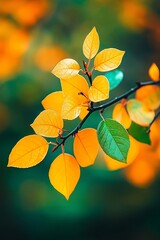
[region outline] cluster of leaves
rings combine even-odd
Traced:
[[[15,145],[10,154],[8,166],[23,168],[31,167],[41,162],[45,157],[48,151],[49,145],[54,145],[53,152],[61,146],[62,152],[52,163],[49,170],[49,179],[54,188],[61,193],[68,199],[77,184],[80,177],[80,167],[86,167],[94,164],[100,146],[102,148],[106,156],[114,161],[118,161],[123,164],[133,161],[136,157],[139,149],[135,146],[137,141],[149,143],[149,138],[146,131],[151,125],[155,118],[155,110],[160,106],[160,86],[154,86],[159,84],[159,68],[154,63],[150,68],[149,73],[153,81],[145,84],[140,83],[133,89],[109,102],[100,103],[109,98],[109,90],[118,86],[123,77],[123,73],[116,69],[121,63],[124,51],[113,48],[105,49],[99,52],[99,48],[100,42],[95,26],[86,37],[83,44],[83,55],[87,58],[87,62],[83,61],[83,68],[82,70],[78,62],[73,59],[66,59],[62,60],[56,65],[52,71],[53,74],[60,79],[62,90],[49,94],[42,102],[44,109],[36,118],[31,125],[36,134],[24,137]],[[100,109],[100,115],[103,119],[98,125],[97,130],[92,128],[86,128],[81,130],[83,124],[92,113]],[[72,120],[78,117],[81,119],[77,127],[66,134],[65,124],[66,120]],[[120,103],[116,104],[113,110],[113,118],[104,119],[102,115],[104,109],[111,105],[120,101]],[[74,137],[73,148],[74,156],[65,152],[64,146],[66,141],[70,137]],[[127,101],[127,97],[136,91],[136,97]],[[93,78],[94,71],[102,72],[102,74]],[[49,142],[43,137],[54,138],[53,142]],[[98,107],[96,103],[100,104]]]

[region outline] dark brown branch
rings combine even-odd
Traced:
[[[88,78],[91,85],[92,85],[92,72],[89,72],[88,69],[90,61],[89,60],[88,64],[84,61],[83,60],[83,64],[85,71],[85,76],[86,74]]]
[[[64,144],[67,139],[71,136],[74,136],[79,130],[79,128],[80,130],[82,126],[87,119],[91,114],[93,112],[90,111],[85,117],[77,126],[77,127],[73,129],[70,133],[63,137],[63,139],[59,144],[58,142],[57,146],[55,146],[52,150],[52,152],[56,150],[58,148],[59,148],[60,145]]]
[[[160,80],[156,82],[151,81],[145,82],[137,82],[135,87],[131,88],[130,90],[119,96],[114,98],[114,99],[102,105],[95,107],[92,108],[91,111],[95,111],[107,108],[108,107],[121,100],[124,98],[126,98],[130,95],[137,91],[140,88],[144,86],[151,85],[160,85]]]
[[[126,98],[137,91],[139,89],[144,86],[153,85],[160,85],[160,80],[156,82],[152,81],[142,82],[137,82],[135,87],[132,88],[123,94],[106,103],[99,106],[94,106],[96,107],[91,106],[91,109],[90,107],[89,112],[82,121],[78,124],[76,128],[75,128],[71,131],[65,136],[63,137],[62,141],[57,144],[52,150],[53,151],[54,151],[58,148],[63,144],[64,144],[67,139],[71,136],[73,136],[79,131],[90,115],[94,112],[99,110],[103,110],[112,105],[118,102],[124,98]],[[157,119],[160,114],[160,112],[158,112],[155,117],[156,117]],[[155,120],[154,118],[154,120],[153,123]]]
[[[147,133],[150,133],[150,130],[152,125],[160,115],[160,111],[158,111],[155,116],[151,123],[150,123],[148,128]]]

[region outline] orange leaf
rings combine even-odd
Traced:
[[[158,144],[159,146],[160,140],[160,131],[159,133],[160,127],[160,118],[157,118],[153,123],[151,126],[149,135],[150,135],[151,142],[154,149],[155,151],[157,147]]]
[[[122,58],[125,52],[117,49],[111,48],[107,49],[105,49],[98,53],[96,57],[95,56],[94,65],[95,69],[102,72],[110,71],[118,67],[120,64],[122,60]]]
[[[136,99],[142,101],[149,109],[153,110],[157,109],[160,105],[160,87],[156,86],[149,85],[147,86],[142,87],[136,91]]]
[[[77,75],[80,69],[80,67],[78,63],[73,59],[71,59],[67,58],[69,59],[64,59],[57,63],[57,65],[53,68],[52,73],[57,77],[62,79],[66,79],[71,78]]]
[[[97,138],[96,130],[91,128],[87,128],[78,132],[75,137],[74,142],[74,154],[80,166],[85,167],[89,166],[93,164],[96,158],[98,152],[99,146],[99,144]]]
[[[88,109],[89,105],[88,107],[83,107],[82,105],[81,111],[79,116],[81,120],[84,119],[85,116],[89,113]]]
[[[62,90],[63,92],[66,96],[69,95],[74,94],[72,93],[79,94],[81,93],[88,98],[88,91],[89,87],[87,82],[85,78],[80,75],[76,75],[76,76],[70,79],[63,79],[59,80],[61,81]]]
[[[148,126],[151,122],[153,119],[155,115],[155,112],[151,110],[150,110],[141,102],[135,99],[132,99],[127,102],[127,107],[128,113],[131,119],[136,123],[142,126]]]
[[[68,201],[69,198],[71,193],[72,193],[76,186],[80,177],[80,168],[75,158],[71,155],[64,153],[62,153],[54,160],[50,167],[49,174],[49,178],[51,183],[55,189],[65,196]]]
[[[37,134],[47,137],[58,137],[60,132],[62,131],[63,125],[63,121],[61,117],[58,113],[53,110],[48,110],[50,109],[46,110],[45,110],[40,113],[31,125],[31,126]]]
[[[9,156],[9,160],[8,165],[10,167],[24,168],[28,168],[36,165],[42,161],[45,157],[47,153],[49,145],[48,144],[48,143],[43,137],[35,135],[31,135],[27,136],[18,141],[16,145],[13,148]]]
[[[148,71],[150,78],[154,81],[158,81],[160,77],[159,69],[155,63],[153,63],[149,69],[149,73]]]
[[[63,119],[66,119],[71,120],[77,118],[79,116],[83,105],[88,104],[87,102],[88,102],[84,96],[76,94],[71,94],[73,95],[68,95],[65,99],[62,107],[62,111],[61,115]]]
[[[93,80],[92,85],[89,90],[89,99],[94,102],[98,102],[106,99],[109,98],[109,83],[108,79],[104,76],[98,76]]]
[[[139,152],[139,142],[135,140],[132,136],[129,135],[130,142],[130,146],[127,158],[127,163],[123,163],[116,160],[112,158],[105,154],[105,160],[107,167],[111,170],[116,170],[127,167],[129,165],[135,160]]]
[[[99,47],[99,36],[97,32],[95,26],[91,31],[86,37],[83,44],[83,54],[84,54],[86,58],[91,59],[97,54]]]
[[[116,104],[113,110],[112,117],[113,119],[118,121],[120,123],[127,129],[129,128],[131,124],[131,120],[123,104],[121,103],[117,103],[119,104]]]
[[[49,109],[54,110],[58,113],[61,114],[62,107],[64,100],[64,95],[62,91],[56,91],[58,92],[54,92],[48,95],[42,100],[42,104],[45,109]]]

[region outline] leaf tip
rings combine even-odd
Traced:
[[[70,195],[64,195],[66,200],[68,201],[70,197]]]
[[[120,50],[122,54],[122,58],[126,52],[127,51],[121,50]]]

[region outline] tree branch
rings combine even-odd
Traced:
[[[107,108],[108,107],[121,100],[124,98],[126,98],[130,95],[135,92],[140,88],[144,86],[151,85],[160,85],[160,80],[156,82],[151,81],[145,82],[137,82],[135,87],[131,88],[130,90],[119,96],[114,98],[114,99],[102,105],[95,107],[92,108],[91,111],[95,111]]]
[[[160,115],[160,111],[158,111],[155,116],[151,123],[150,123],[148,128],[147,133],[150,133],[150,129],[152,125],[155,121]]]
[[[126,92],[119,96],[114,98],[113,100],[109,101],[106,103],[99,106],[94,106],[96,107],[91,106],[91,109],[90,107],[89,112],[81,122],[71,131],[65,136],[61,137],[61,142],[57,143],[57,145],[52,149],[52,153],[54,151],[62,145],[64,145],[65,141],[71,136],[73,136],[79,131],[90,115],[94,112],[99,110],[103,110],[112,105],[118,102],[124,98],[126,98],[137,91],[139,89],[144,86],[153,85],[160,85],[160,80],[156,82],[152,81],[142,82],[137,82],[135,87],[132,88]],[[158,112],[155,116],[154,120],[150,123],[150,127],[152,124],[160,114],[160,112]]]

